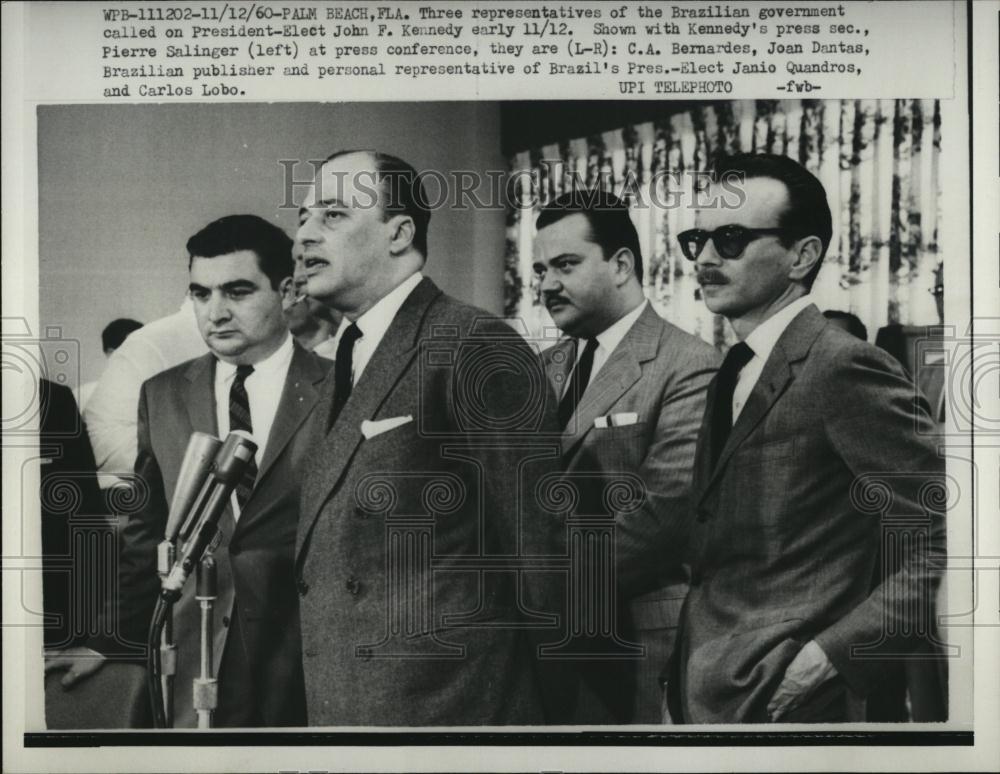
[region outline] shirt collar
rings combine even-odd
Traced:
[[[371,346],[377,346],[388,329],[394,318],[409,295],[423,279],[422,273],[417,271],[384,296],[355,321],[363,336]],[[350,324],[349,320],[345,317],[341,327],[343,328]]]
[[[745,342],[752,350],[755,357],[766,361],[770,355],[784,331],[796,316],[813,302],[810,295],[806,294],[787,305],[758,326],[746,337]]]
[[[609,356],[614,351],[648,305],[648,301],[644,299],[639,305],[595,337],[600,345]]]
[[[283,368],[286,368],[291,359],[293,352],[293,341],[290,334],[286,334],[284,340],[277,350],[263,360],[253,364],[254,375],[261,375],[262,379],[266,381],[273,375],[281,372]],[[216,368],[216,378],[225,381],[232,379],[236,373],[237,365],[217,359]]]

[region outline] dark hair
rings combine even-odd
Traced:
[[[744,154],[719,157],[712,170],[712,178],[719,181],[734,174],[746,179],[765,177],[775,179],[784,184],[788,192],[789,206],[779,217],[778,227],[788,230],[782,237],[782,245],[789,246],[796,240],[811,236],[819,237],[822,246],[819,260],[803,281],[807,290],[811,289],[819,272],[832,236],[832,218],[824,187],[818,178],[790,157],[776,154]]]
[[[133,319],[127,318],[118,318],[109,323],[103,330],[101,335],[103,350],[117,349],[131,333],[143,326],[143,324]]]
[[[326,158],[324,164],[337,158],[355,153],[366,154],[372,159],[376,178],[382,193],[381,207],[384,221],[397,214],[409,216],[414,224],[413,246],[425,259],[428,255],[427,234],[431,213],[422,179],[415,169],[408,163],[393,155],[372,150],[353,149],[337,151]]]
[[[827,319],[834,320],[843,320],[846,324],[847,331],[852,335],[859,339],[867,342],[868,334],[867,328],[857,316],[851,313],[838,310],[827,310],[822,313]]]
[[[597,189],[578,189],[561,195],[543,207],[536,223],[536,229],[541,229],[573,214],[585,215],[590,228],[590,240],[601,247],[604,259],[609,260],[615,252],[624,247],[632,252],[634,259],[634,273],[641,285],[643,277],[642,254],[636,229],[631,219],[628,204],[610,192]]]
[[[212,258],[244,250],[251,250],[257,255],[259,268],[269,278],[272,288],[277,290],[283,278],[292,276],[294,268],[292,253],[293,241],[282,229],[264,219],[254,215],[243,214],[226,216],[207,225],[188,240],[186,245],[189,256],[189,270],[194,258]]]

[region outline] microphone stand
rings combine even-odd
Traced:
[[[174,682],[176,671],[176,659],[177,653],[176,644],[173,640],[173,612],[171,606],[166,618],[160,641],[160,676],[163,694],[164,719],[167,728],[173,727],[174,719]],[[162,582],[170,572],[175,560],[176,548],[173,542],[169,540],[165,540],[158,545],[157,560],[157,570]]]
[[[218,705],[218,684],[213,674],[214,666],[213,640],[214,632],[213,622],[215,601],[217,597],[217,568],[212,554],[208,552],[198,565],[196,597],[200,604],[201,620],[200,640],[201,644],[200,661],[200,676],[193,680],[193,707],[198,717],[198,729],[207,729],[212,727],[213,714]]]

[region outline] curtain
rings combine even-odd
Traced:
[[[704,307],[692,264],[681,255],[675,234],[696,225],[694,173],[704,172],[718,155],[740,151],[778,153],[795,158],[818,177],[825,186],[833,217],[833,238],[811,295],[821,310],[833,309],[855,313],[868,328],[870,341],[885,324],[921,325],[938,323],[933,289],[941,251],[938,241],[941,114],[937,100],[749,100],[703,104],[636,125],[520,151],[509,158],[513,194],[508,205],[505,280],[505,314],[519,319],[531,336],[549,337],[554,327],[541,301],[532,269],[533,223],[542,205],[572,187],[603,187],[630,201],[645,261],[644,291],[659,313],[671,322],[723,349],[735,340],[727,322]]]

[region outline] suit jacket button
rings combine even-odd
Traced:
[[[224,627],[228,627],[230,624],[230,620],[229,616],[223,616],[222,621],[222,623]]]
[[[355,578],[351,577],[346,581],[345,586],[347,591],[352,595],[356,595],[360,592],[361,588],[361,582]]]
[[[300,578],[297,582],[297,590],[300,597],[305,597],[309,590],[309,584],[305,580]]]

